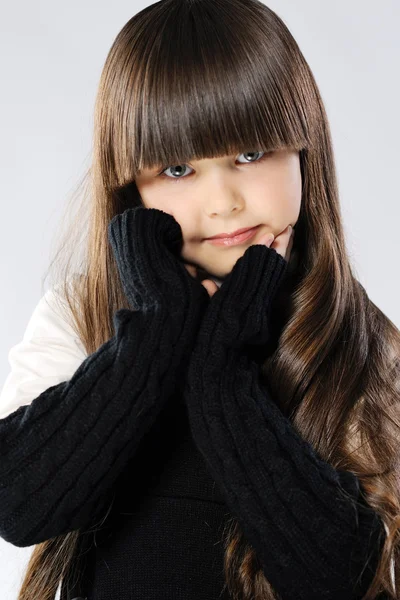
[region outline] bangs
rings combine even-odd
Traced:
[[[243,34],[246,30],[237,19],[230,18],[227,4],[218,0],[190,3],[164,1],[151,35],[144,31],[142,39],[136,40],[137,64],[144,66],[136,72],[133,97],[123,137],[135,176],[143,170],[248,151],[269,151],[288,148],[298,151],[309,147],[311,137],[307,127],[308,119],[298,89],[293,83],[297,79],[293,64],[281,39],[258,26],[253,11],[252,36]],[[249,19],[249,10],[244,12],[244,18]]]

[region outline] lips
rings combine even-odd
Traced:
[[[206,240],[217,239],[228,238],[232,238],[240,234],[255,228],[259,226],[250,226],[252,227],[247,227],[240,229],[237,230],[231,233],[221,233],[211,237],[205,238]]]
[[[241,233],[227,237],[217,237],[204,240],[209,243],[216,246],[225,247],[230,247],[245,243],[251,239],[256,236],[261,226],[260,225],[249,229],[246,229]]]

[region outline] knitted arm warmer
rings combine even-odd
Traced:
[[[275,250],[261,245],[252,245],[238,261],[219,291],[214,294],[203,319],[188,371],[185,396],[193,436],[222,492],[232,513],[237,519],[248,541],[256,551],[266,577],[283,600],[354,600],[362,597],[372,579],[379,554],[383,525],[375,512],[361,500],[359,479],[350,472],[337,470],[320,458],[309,443],[301,437],[270,396],[268,386],[261,384],[258,365],[249,358],[249,345],[266,343],[269,338],[270,305],[276,289],[285,272],[286,262]]]
[[[172,217],[153,210],[146,212],[129,210],[113,222],[112,239],[119,268],[130,303],[144,309],[133,311],[124,308],[116,311],[113,318],[115,335],[84,360],[69,380],[47,388],[27,406],[22,406],[0,421],[0,536],[17,547],[29,546],[90,524],[109,501],[114,483],[183,376],[184,356],[189,355],[207,293],[161,245],[164,233],[164,238],[176,238],[176,229],[171,233]],[[143,251],[132,239],[132,232],[139,236]],[[132,219],[140,214],[137,229]],[[148,289],[151,283],[155,292],[151,298]],[[147,266],[146,260],[153,260],[152,268]],[[148,257],[148,246],[152,246],[152,255]]]

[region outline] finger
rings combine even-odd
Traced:
[[[218,292],[218,287],[216,283],[212,280],[206,279],[201,282],[207,291],[210,297],[212,297],[217,290]]]
[[[275,238],[270,247],[275,249],[281,256],[287,260],[290,253],[291,248],[290,243],[292,239],[292,231],[295,231],[291,229],[289,224],[279,235]]]
[[[286,260],[289,261],[293,245],[294,234],[294,230],[293,230],[290,236],[288,247],[286,253]]]
[[[293,246],[294,240],[295,231],[292,226],[289,235],[289,239],[287,251],[288,255],[288,259],[289,257]]]

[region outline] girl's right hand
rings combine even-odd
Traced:
[[[126,209],[122,214],[118,214],[109,222],[108,231],[110,243],[112,247],[125,293],[133,309],[139,310],[162,307],[166,308],[178,330],[180,330],[183,316],[187,314],[187,307],[196,305],[196,312],[199,304],[207,304],[208,297],[199,281],[189,275],[180,254],[183,243],[181,227],[172,215],[156,208],[149,208],[139,206]]]

